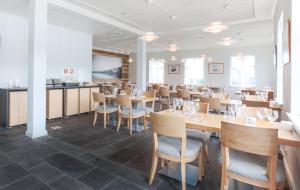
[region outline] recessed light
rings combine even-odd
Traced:
[[[108,35],[113,37],[114,36],[119,36],[123,34],[120,32],[109,32]]]
[[[175,15],[171,15],[170,18],[174,20],[176,19],[176,16]]]
[[[172,61],[175,61],[176,59],[175,55],[174,57],[173,55],[171,58]]]
[[[127,15],[127,13],[126,12],[122,12],[119,14],[123,15]]]
[[[230,10],[231,8],[232,7],[228,4],[226,4],[222,7],[226,10]]]

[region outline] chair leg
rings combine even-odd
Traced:
[[[163,158],[162,160],[161,158],[161,168],[164,168],[165,163]]]
[[[97,112],[95,111],[94,117],[93,126],[95,126],[97,118]]]
[[[182,190],[186,190],[186,163],[185,162],[181,162],[181,176],[182,186]]]
[[[143,116],[144,130],[148,129],[147,128],[147,125],[146,114]]]
[[[110,118],[110,114],[107,114],[107,121],[109,124]]]
[[[202,149],[200,157],[201,156],[202,157],[201,160],[201,176],[204,177],[205,175],[205,154],[206,156],[205,150]]]
[[[150,186],[153,182],[157,167],[158,159],[158,158],[155,153],[156,152],[153,152],[152,163],[150,175],[148,183]]]
[[[222,169],[221,184],[221,190],[228,190],[228,178],[226,169],[225,164],[222,164]]]
[[[203,159],[202,154],[203,150],[202,149],[198,158],[198,180],[201,181],[202,181],[202,168],[203,170],[202,163],[203,162],[202,159]]]
[[[129,123],[130,135],[131,137],[132,133],[132,118],[130,118],[129,121],[130,125]]]
[[[104,119],[104,128],[106,128],[106,113],[103,114],[104,118],[103,121]]]
[[[207,162],[209,162],[208,157],[208,145],[206,144],[204,148],[205,148],[205,158]]]
[[[121,118],[119,114],[118,119],[117,132],[119,131],[121,123],[122,118]]]

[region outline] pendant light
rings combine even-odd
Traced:
[[[215,7],[214,5],[214,21],[210,22],[207,27],[206,26],[203,30],[204,32],[215,33],[219,33],[229,29],[229,26],[224,24],[220,21],[217,21],[216,18],[216,0],[214,2]]]
[[[150,4],[154,1],[152,0],[147,0],[146,2],[148,3],[147,7],[148,11],[148,29],[149,31],[144,33],[144,35],[139,38],[143,40],[144,40],[148,42],[151,42],[157,40],[159,38],[155,33],[151,31],[151,27],[150,14]]]

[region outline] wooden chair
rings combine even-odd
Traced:
[[[155,97],[159,96],[160,84],[153,84],[152,87],[154,94],[155,92]]]
[[[154,112],[155,101],[155,93],[150,91],[146,91],[141,94],[147,98],[153,98],[154,100],[152,102],[148,102],[149,104],[151,103],[151,105],[149,108],[147,105],[143,105],[145,110],[147,114],[150,114],[150,112]]]
[[[241,92],[242,94],[255,95],[256,95],[256,90],[254,89],[242,89]]]
[[[159,91],[159,95],[160,109],[158,110],[167,109],[170,107],[170,90],[166,88],[162,87],[161,87]]]
[[[123,89],[121,90],[120,91],[121,96],[122,95],[126,95],[131,96],[132,94],[132,90],[130,89],[125,89],[127,90]]]
[[[95,126],[97,118],[98,113],[99,113],[103,114],[104,118],[103,120],[104,122],[104,128],[106,128],[106,122],[107,118],[109,121],[109,114],[113,113],[118,111],[118,108],[116,106],[106,105],[105,97],[104,93],[101,93],[93,92],[93,99],[96,104],[99,104],[95,110],[93,126]]]
[[[177,95],[176,93],[177,97],[177,98],[181,98],[185,100],[190,100],[190,96],[191,97],[189,89],[185,88],[186,89],[178,90],[177,91]]]
[[[222,167],[221,190],[228,189],[228,178],[232,178],[239,181],[256,186],[272,190],[284,188],[285,180],[285,173],[282,161],[278,162],[278,129],[274,128],[265,128],[240,125],[224,122],[222,120],[221,127]]]
[[[262,107],[269,108],[270,106],[270,102],[268,101],[260,101],[246,100],[242,100],[242,104],[244,104],[248,107]]]
[[[274,91],[273,90],[270,90],[266,91],[268,99],[268,101],[272,101],[274,98]]]
[[[195,139],[193,140],[198,140],[202,142],[204,144],[205,152],[204,152],[206,160],[208,161],[208,144],[210,140],[211,133],[210,132],[206,132],[194,129],[187,129],[187,134],[188,138]],[[209,103],[199,102],[199,113],[205,114],[209,114]],[[184,112],[185,108],[185,106],[183,109]]]
[[[130,135],[132,135],[132,121],[133,119],[144,118],[144,129],[146,129],[146,115],[144,110],[138,109],[133,109],[132,107],[132,103],[129,95],[118,95],[116,101],[118,105],[119,116],[118,119],[118,124],[117,131],[119,131],[121,123],[122,118],[128,119],[129,120],[128,124],[129,124]]]
[[[200,98],[200,102],[207,103],[209,104],[209,109],[212,110],[217,111],[219,114],[221,110],[221,98],[219,97],[205,97],[201,96]]]
[[[192,140],[186,138],[186,131],[184,117],[182,116],[178,116],[162,115],[155,113],[151,113],[151,120],[153,127],[153,140],[154,138],[152,164],[149,180],[149,186],[153,182],[157,167],[158,159],[161,158],[162,160],[162,168],[164,165],[164,160],[181,163],[181,173],[182,189],[185,190],[186,188],[186,163],[192,162],[198,158],[199,169],[198,176],[200,181],[204,175],[204,161],[202,147],[203,144],[201,142]]]

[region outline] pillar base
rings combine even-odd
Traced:
[[[47,130],[42,130],[36,133],[32,133],[32,132],[27,130],[25,134],[26,134],[26,136],[33,139],[36,138],[44,136],[47,136],[48,134]]]

